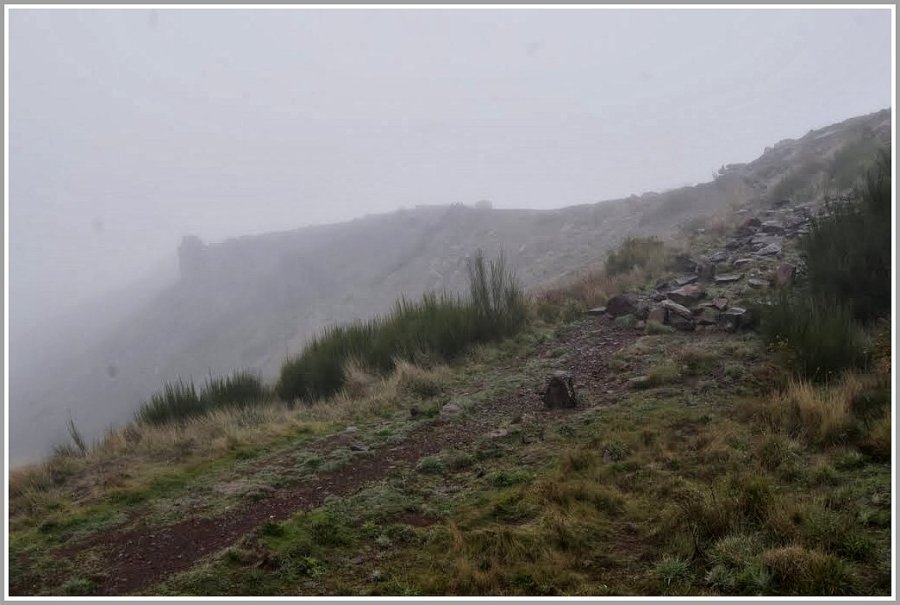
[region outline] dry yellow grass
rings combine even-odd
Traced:
[[[858,375],[848,372],[837,384],[821,387],[803,380],[791,380],[785,389],[754,401],[750,405],[750,414],[761,424],[770,430],[783,431],[812,443],[823,445],[833,444],[841,441],[852,427],[854,421],[852,411],[853,402],[865,388],[865,381]]]

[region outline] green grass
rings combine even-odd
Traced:
[[[866,344],[865,334],[854,320],[848,306],[835,301],[828,302],[800,293],[781,292],[773,304],[765,308],[761,329],[771,346],[782,353],[792,370],[804,377],[820,381],[825,381],[835,377],[848,368],[862,367],[866,362]]]
[[[299,356],[288,360],[283,366],[276,389],[280,397],[286,400],[302,399],[312,401],[332,395],[345,386],[347,365],[353,362],[379,374],[386,374],[395,368],[397,361],[449,361],[457,358],[475,344],[495,341],[516,334],[526,323],[527,305],[522,291],[515,278],[507,269],[502,257],[487,263],[480,252],[469,261],[470,290],[468,299],[428,293],[418,302],[399,300],[391,314],[370,320],[328,328],[308,345]]]
[[[182,380],[166,383],[161,391],[155,394],[137,410],[136,419],[140,424],[158,425],[185,420],[205,414],[213,410],[231,407],[239,407],[268,402],[271,397],[270,392],[257,375],[247,371],[237,371],[226,377],[210,377],[199,393],[193,383]]]
[[[866,176],[857,187],[856,200],[848,203],[833,203],[828,208],[828,214],[813,221],[809,235],[801,241],[811,295],[823,301],[834,300],[849,306],[852,315],[857,321],[866,322],[889,312],[891,299],[890,283],[892,258],[891,247],[891,151],[882,150]]]

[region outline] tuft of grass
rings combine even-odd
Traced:
[[[764,564],[772,573],[774,585],[780,594],[791,595],[817,595],[822,596],[855,594],[859,583],[858,578],[851,567],[836,557],[818,550],[810,550],[798,545],[791,545],[783,547],[769,549],[762,553],[761,557]]]
[[[683,558],[666,555],[654,565],[653,572],[654,576],[658,579],[663,592],[668,592],[682,584],[689,584],[692,576],[692,568],[690,562]]]
[[[440,458],[433,456],[426,456],[419,461],[416,466],[416,470],[425,474],[442,474],[446,472],[447,468],[446,465]]]
[[[851,412],[852,402],[859,391],[859,382],[851,378],[845,378],[837,387],[820,387],[809,382],[800,380],[791,380],[786,389],[756,400],[748,404],[748,410],[757,423],[770,430],[777,432],[781,431],[815,445],[832,445],[844,442],[852,437],[855,427],[855,420]],[[762,459],[765,461],[770,458],[765,454]]]
[[[172,422],[183,422],[187,419],[207,414],[214,410],[228,408],[236,408],[265,403],[270,399],[270,392],[258,376],[248,371],[237,371],[226,377],[209,377],[199,394],[192,382],[181,380],[166,383],[161,391],[155,394],[137,410],[135,418],[139,424],[160,425]]]

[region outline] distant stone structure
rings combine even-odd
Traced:
[[[199,237],[192,235],[188,235],[183,237],[178,249],[179,274],[182,279],[186,278],[195,277],[201,273],[205,264],[206,249],[207,247]]]

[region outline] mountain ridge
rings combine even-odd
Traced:
[[[462,205],[415,207],[332,224],[233,238],[209,245],[188,237],[182,242],[180,278],[115,327],[93,350],[70,365],[47,373],[54,378],[41,388],[11,376],[11,453],[15,459],[39,455],[64,438],[65,408],[59,402],[68,400],[70,413],[88,435],[96,435],[108,425],[127,421],[138,404],[167,380],[225,373],[237,368],[251,368],[270,380],[285,357],[298,352],[307,340],[327,325],[370,317],[387,311],[401,295],[412,299],[429,290],[459,291],[465,287],[465,258],[479,248],[491,256],[503,252],[526,288],[549,284],[571,272],[601,261],[607,252],[628,236],[653,235],[664,238],[702,227],[712,216],[741,206],[758,207],[783,193],[814,204],[831,185],[823,180],[845,149],[856,153],[890,140],[890,110],[884,110],[811,131],[799,139],[783,139],[750,163],[725,165],[713,181],[663,192],[547,210],[477,208]],[[793,192],[788,186],[793,179],[806,184]]]

